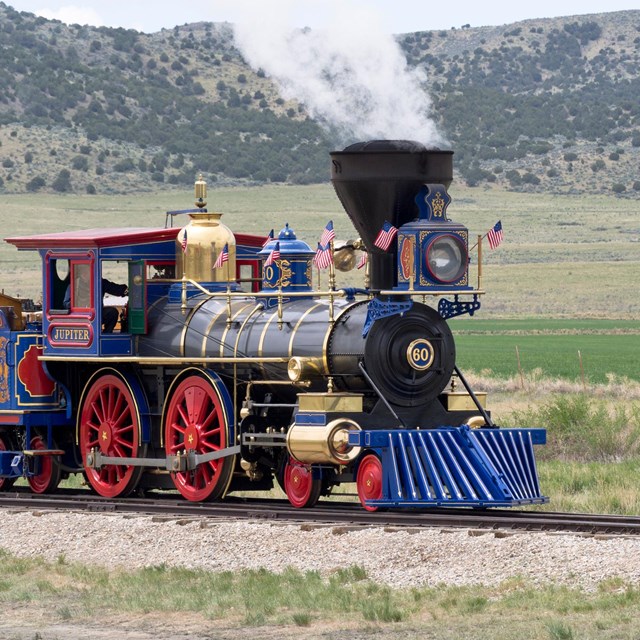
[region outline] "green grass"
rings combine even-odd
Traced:
[[[452,320],[451,325],[455,335],[458,364],[462,370],[484,371],[488,375],[507,378],[539,369],[545,377],[569,379],[601,384],[606,382],[610,374],[640,381],[640,322],[635,320],[557,319],[540,319],[483,320],[471,318],[462,320]]]
[[[8,614],[12,609],[21,608],[21,624],[25,623],[26,603],[36,612],[38,625],[47,620],[78,628],[91,625],[98,616],[101,625],[121,624],[124,617],[160,622],[169,610],[174,621],[179,613],[188,616],[190,627],[215,628],[221,631],[254,626],[257,638],[261,627],[298,629],[307,628],[328,638],[348,637],[358,630],[359,637],[373,637],[388,634],[394,637],[419,637],[495,639],[520,638],[602,638],[637,637],[640,632],[640,590],[615,577],[604,581],[594,593],[559,585],[535,586],[518,577],[494,586],[446,587],[395,589],[375,584],[366,578],[361,567],[347,567],[324,579],[315,571],[303,573],[292,569],[276,574],[263,570],[217,573],[160,566],[126,572],[87,567],[62,561],[50,564],[40,559],[19,559],[0,550],[5,577],[0,590],[0,611]]]
[[[454,182],[451,191],[453,202],[448,211],[453,219],[468,226],[472,238],[487,231],[501,217],[506,239],[496,251],[489,250],[485,243],[483,288],[486,292],[478,318],[536,316],[544,318],[567,317],[640,318],[640,261],[637,244],[640,237],[640,222],[635,201],[603,196],[557,196],[553,194],[539,194],[535,197],[493,189],[470,189]],[[0,195],[0,223],[4,237],[9,236],[107,226],[164,226],[165,211],[192,207],[192,192],[188,189],[114,196],[77,196],[40,194]],[[338,239],[354,238],[357,234],[328,182],[322,185],[209,188],[208,210],[224,212],[223,222],[233,230],[264,234],[272,228],[281,229],[288,221],[300,237],[314,247],[326,220],[333,219]],[[33,252],[17,252],[14,247],[0,242],[0,287],[11,293],[37,298],[40,294],[39,260]],[[338,285],[362,285],[362,272],[354,271],[347,274],[338,274]],[[476,252],[472,255],[471,280],[475,282]]]

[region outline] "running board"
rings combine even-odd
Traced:
[[[546,431],[542,429],[504,429],[492,428],[472,429],[464,425],[460,427],[445,427],[427,430],[411,429],[400,429],[349,432],[349,444],[377,453],[382,463],[382,495],[380,499],[365,501],[368,507],[434,507],[443,506],[504,507],[549,502],[541,493],[533,449],[533,445],[546,443]]]

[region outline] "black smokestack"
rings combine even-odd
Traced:
[[[452,151],[443,151],[436,148],[429,149],[420,143],[402,140],[377,140],[353,144],[342,151],[331,152],[332,165],[331,169],[332,183],[341,202],[368,250],[370,261],[371,288],[375,290],[390,289],[397,283],[396,269],[395,242],[387,253],[374,246],[374,240],[386,220],[398,227],[417,218],[419,213],[414,200],[423,183],[441,183],[448,188],[452,180]]]

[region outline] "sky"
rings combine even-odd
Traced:
[[[468,24],[472,27],[507,24],[528,19],[580,15],[635,9],[640,9],[639,0],[539,0],[530,6],[528,2],[490,3],[473,0],[449,0],[437,3],[426,0],[190,0],[183,2],[168,0],[4,0],[6,4],[20,11],[26,11],[70,24],[132,28],[147,34],[187,23],[203,21],[240,23],[248,17],[257,14],[277,15],[294,27],[324,28],[337,12],[344,8],[349,9],[350,19],[361,20],[373,19],[379,22],[388,33],[402,33],[458,27]]]

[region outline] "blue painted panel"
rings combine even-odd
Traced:
[[[545,502],[549,500],[541,494],[533,449],[534,442],[543,440],[541,429],[487,429],[471,430],[466,425],[461,427],[445,427],[427,430],[403,429],[353,432],[349,434],[349,443],[375,451],[382,463],[382,478],[383,494],[381,499],[368,501],[369,506],[397,507],[470,506],[476,507],[507,506]]]

